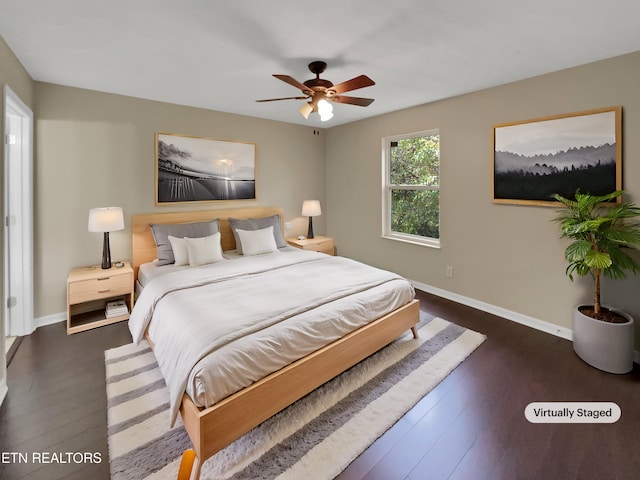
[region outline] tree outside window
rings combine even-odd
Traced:
[[[439,189],[440,184],[439,177],[440,156],[439,151],[439,131],[430,131],[385,138],[383,142],[384,154],[383,236],[385,237],[433,246],[439,246],[440,232],[439,212],[440,208]]]

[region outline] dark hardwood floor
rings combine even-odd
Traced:
[[[630,480],[640,478],[640,368],[627,375],[606,374],[584,364],[573,352],[570,342],[450,301],[419,292],[422,311],[487,334],[487,341],[341,474],[339,479],[412,479],[542,479],[609,479]],[[106,433],[106,407],[103,350],[131,341],[125,323],[67,336],[63,323],[41,328],[24,339],[8,368],[9,393],[0,410],[0,479],[109,479]],[[622,418],[615,424],[531,424],[524,417],[526,404],[535,401],[604,401],[617,403],[622,411]],[[30,461],[32,453],[98,452],[102,463],[37,464]],[[13,453],[28,453],[29,463],[6,462]]]
[[[69,336],[67,336],[65,322],[39,328],[31,335],[24,337],[7,370],[8,394],[0,408],[0,451],[5,458],[0,457],[0,479],[86,479],[96,480],[109,478],[108,451],[106,440],[106,406],[104,350],[131,342],[126,322]],[[59,454],[82,452],[99,453],[102,463],[34,463],[31,456],[35,453]],[[19,463],[17,456],[12,463],[6,463],[8,454],[28,454],[28,463]]]

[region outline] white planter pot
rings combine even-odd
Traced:
[[[627,323],[610,323],[597,320],[581,313],[579,307],[574,310],[573,323],[573,344],[574,350],[579,357],[591,366],[610,373],[621,374],[630,372],[633,368],[634,328],[634,319],[624,312],[612,308],[608,308],[628,319]]]

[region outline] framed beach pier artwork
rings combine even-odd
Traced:
[[[155,146],[156,186],[156,205],[166,205],[183,203],[234,200],[248,200],[256,198],[255,180],[256,158],[256,147],[255,143],[223,141],[207,138],[156,132]]]
[[[558,206],[558,202],[551,198],[551,194],[558,193],[567,198],[573,198],[577,190],[595,195],[604,195],[622,188],[621,141],[621,106],[606,108],[499,125],[494,126],[493,181],[493,202],[498,203],[545,205]]]

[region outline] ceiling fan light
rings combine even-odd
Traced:
[[[322,99],[317,104],[318,108],[318,112],[320,116],[321,121],[327,121],[333,117],[333,107],[329,101]]]
[[[324,99],[321,99],[318,103],[318,112],[321,114],[333,113],[333,108],[331,104],[331,103]]]
[[[313,105],[309,102],[304,104],[299,108],[299,113],[306,119],[308,119],[309,114],[314,111]]]

